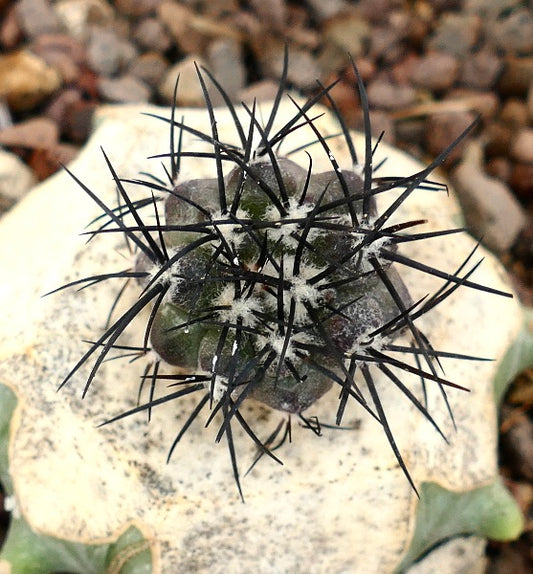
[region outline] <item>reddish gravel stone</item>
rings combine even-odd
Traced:
[[[522,199],[533,199],[533,165],[517,163],[513,167],[510,180],[510,184],[512,187]]]
[[[36,117],[23,122],[19,123],[0,131],[0,144],[10,147],[32,148],[48,148],[53,146],[58,142],[59,130],[57,125],[52,119],[44,117]]]
[[[455,57],[449,54],[434,52],[436,53],[430,53],[423,57],[415,64],[411,79],[414,84],[420,87],[435,91],[443,91],[452,87],[458,75],[459,69],[459,65]]]
[[[367,93],[370,104],[375,107],[387,110],[393,110],[405,108],[413,105],[416,101],[416,91],[413,87],[406,85],[399,85],[394,83],[383,74],[370,83],[367,87]]]
[[[426,141],[428,149],[433,156],[436,156],[449,145],[474,121],[476,116],[471,112],[458,112],[456,113],[447,113],[437,114],[428,118],[426,129]],[[463,152],[465,143],[462,142],[454,148],[446,160],[445,165],[450,166],[460,158]]]

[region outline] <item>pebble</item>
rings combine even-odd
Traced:
[[[170,48],[172,43],[171,39],[163,25],[157,18],[144,18],[134,29],[133,36],[138,45],[149,51],[160,52],[164,52]]]
[[[72,37],[80,41],[85,41],[89,36],[91,27],[95,25],[105,26],[114,20],[114,12],[110,5],[104,0],[58,0],[55,5],[55,10],[62,25]]]
[[[527,95],[530,85],[533,81],[533,57],[525,57],[521,58],[514,56],[507,56],[504,61],[504,69],[497,86],[502,95],[507,96],[514,96],[522,98]]]
[[[353,59],[357,58],[363,55],[365,51],[371,35],[371,30],[367,22],[354,10],[349,12],[344,12],[326,22],[323,29],[323,43],[332,46],[345,54],[350,54]]]
[[[405,53],[405,48],[402,44],[399,32],[390,27],[377,27],[372,30],[370,38],[370,46],[368,52],[373,60],[380,59],[389,64],[397,63]]]
[[[128,65],[136,57],[137,52],[132,43],[125,39],[119,37],[115,30],[98,26],[92,28],[87,48],[87,58],[91,69],[97,73],[107,76],[115,74]]]
[[[17,202],[32,188],[36,181],[31,169],[14,154],[5,150],[0,149],[0,215],[9,209]]]
[[[162,0],[115,0],[114,3],[118,11],[125,15],[137,17],[146,15],[154,11]]]
[[[466,13],[475,14],[488,21],[495,20],[503,14],[515,8],[520,4],[521,0],[465,0],[464,5],[464,10]]]
[[[279,32],[283,32],[286,28],[287,18],[287,8],[285,0],[249,0],[249,4],[253,9],[261,21],[267,27]]]
[[[527,105],[529,117],[533,122],[533,81],[532,81],[529,87],[527,97]]]
[[[469,111],[460,111],[453,113],[442,113],[433,115],[428,117],[426,125],[426,144],[430,153],[435,157],[439,154],[467,129],[475,120],[476,114]],[[443,164],[448,167],[461,158],[464,150],[465,140],[454,147]]]
[[[512,170],[512,165],[507,157],[498,156],[500,157],[495,157],[486,162],[485,167],[488,174],[492,176],[505,183],[509,184],[510,182]]]
[[[139,79],[132,75],[124,75],[116,77],[110,78],[102,76],[99,81],[98,87],[101,97],[110,102],[123,103],[147,102],[150,98],[151,93],[150,88]]]
[[[452,87],[458,75],[459,69],[459,65],[457,59],[449,53],[430,52],[418,60],[413,67],[411,79],[414,85],[433,91],[443,91]]]
[[[0,144],[9,147],[18,147],[31,149],[36,148],[46,148],[54,146],[58,142],[59,130],[57,125],[52,119],[45,117],[36,117],[30,119],[6,128],[0,132]]]
[[[483,137],[485,144],[485,152],[487,157],[508,156],[509,150],[513,136],[513,132],[512,128],[500,121],[494,121],[485,126],[483,133]]]
[[[430,37],[427,44],[429,49],[434,51],[447,53],[461,60],[467,58],[472,48],[476,43],[478,39],[481,23],[479,17],[474,15],[466,16],[463,14],[458,14],[448,13],[440,18],[438,24],[432,37]]]
[[[69,163],[78,155],[78,150],[75,146],[67,144],[59,144],[50,148],[41,148],[33,150],[28,159],[28,164],[39,181],[46,179],[61,169],[61,166]]]
[[[510,179],[510,184],[517,194],[524,199],[529,199],[533,198],[533,165],[530,164],[514,163]]]
[[[395,126],[393,121],[389,114],[383,111],[377,111],[371,115],[371,130],[373,138],[377,138],[381,137],[383,141],[391,145],[395,145]],[[360,131],[364,131],[364,124],[360,115],[354,127]]]
[[[72,37],[61,34],[56,34],[52,35],[43,35],[38,37],[31,45],[32,52],[42,58],[53,68],[57,69],[65,83],[74,83],[77,79],[80,73],[80,68],[85,65],[85,49],[83,45]]]
[[[169,67],[169,63],[167,61],[160,53],[154,52],[146,52],[138,57],[131,65],[128,72],[146,84],[151,87],[156,87],[161,81]]]
[[[533,129],[529,128],[522,128],[516,135],[513,140],[510,152],[511,158],[517,161],[517,162],[533,164]]]
[[[307,0],[307,3],[311,8],[315,17],[319,21],[323,21],[334,17],[340,14],[346,10],[347,6],[346,0],[328,0],[327,2],[323,0]]]
[[[500,113],[500,120],[507,125],[514,129],[521,128],[527,126],[529,122],[527,105],[523,101],[516,98],[509,98],[504,104]]]
[[[52,34],[60,32],[60,22],[51,4],[48,0],[18,0],[16,7],[17,16],[22,30],[29,39],[33,39],[42,34]]]
[[[54,95],[54,96],[46,108],[45,113],[46,117],[52,119],[59,127],[60,133],[64,133],[65,129],[64,122],[68,109],[82,99],[80,92],[74,88],[64,88]]]
[[[494,44],[497,48],[509,53],[520,54],[530,54],[533,50],[533,15],[530,9],[526,8],[520,8],[511,12],[508,16],[500,18],[490,23],[487,36],[488,40]]]
[[[86,141],[92,129],[92,122],[94,113],[98,106],[97,102],[88,102],[83,100],[79,100],[66,108],[65,114],[62,123],[63,131],[68,138],[73,141],[78,143],[82,143]]]
[[[462,66],[460,79],[461,83],[467,87],[474,89],[485,90],[492,89],[496,83],[499,76],[503,68],[503,61],[496,55],[495,51],[488,49],[484,49],[475,53],[464,59]]]
[[[179,75],[179,82],[176,100],[176,104],[186,107],[196,107],[205,105],[203,93],[199,81],[195,66],[195,62],[200,67],[206,64],[201,58],[191,55],[168,69],[158,87],[158,91],[165,104],[171,105],[176,81]]]
[[[483,172],[481,160],[482,156],[482,150],[480,144],[472,141],[465,151],[463,159],[457,168],[452,171],[451,178],[463,211],[468,229],[477,237],[481,237],[484,244],[490,249],[497,253],[501,253],[510,249],[526,222],[526,216],[523,209],[505,184]]]
[[[244,89],[246,77],[246,72],[242,60],[242,56],[240,44],[234,40],[229,38],[220,38],[211,43],[207,51],[207,57],[210,71],[216,78],[232,101],[237,101],[239,92]],[[210,87],[210,94],[214,105],[219,106],[223,105],[223,99],[219,91]]]
[[[385,110],[395,110],[411,106],[416,102],[417,97],[416,90],[411,86],[403,84],[394,84],[387,76],[383,74],[378,77],[367,85],[367,93],[368,99],[371,105]]]
[[[242,101],[250,106],[253,104],[254,100],[259,103],[262,102],[267,102],[274,99],[278,90],[278,83],[272,80],[267,79],[249,85],[239,92],[238,97],[239,101]]]
[[[502,436],[502,447],[507,456],[512,457],[515,461],[513,467],[517,469],[522,477],[533,482],[533,423],[524,412],[517,417],[515,412],[513,419],[513,423],[507,431]],[[511,416],[510,407],[507,407],[507,412],[504,411],[504,415]]]
[[[157,13],[160,20],[165,28],[183,52],[187,54],[203,54],[208,42],[208,37],[193,27],[192,24],[195,15],[190,7],[171,1],[164,0],[158,7]]]
[[[306,50],[296,48],[290,50],[289,56],[288,81],[298,88],[303,90],[313,88],[317,85],[316,81],[320,76],[321,70],[318,64],[311,54]],[[254,54],[258,61],[261,67],[262,74],[268,77],[280,78],[282,74],[284,60],[285,44],[280,38],[270,38],[262,37],[256,39],[253,44]]]
[[[491,91],[480,91],[463,88],[456,88],[448,91],[442,101],[454,101],[463,102],[466,109],[474,111],[482,116],[482,119],[486,122],[495,118],[500,107],[500,103],[496,94]]]
[[[6,98],[11,109],[17,111],[24,111],[31,110],[59,88],[61,84],[61,78],[59,73],[42,59],[28,51],[23,50],[6,55],[0,55],[0,97]]]
[[[0,46],[7,50],[13,50],[21,40],[23,34],[18,19],[16,11],[16,5],[12,5],[5,10],[0,21]]]

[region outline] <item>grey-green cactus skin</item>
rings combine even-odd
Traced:
[[[224,190],[227,203],[235,207],[223,215],[218,204],[219,185],[216,179],[190,180],[176,186],[165,202],[165,243],[167,250],[181,251],[205,233],[205,225],[216,227],[218,237],[181,257],[176,265],[170,268],[168,298],[157,310],[151,330],[151,347],[166,363],[213,374],[215,361],[217,381],[213,381],[212,392],[219,383],[226,389],[235,372],[246,373],[231,387],[232,397],[243,399],[241,392],[274,408],[291,413],[302,413],[331,388],[339,359],[370,337],[371,333],[398,316],[398,306],[383,283],[369,265],[364,250],[347,257],[361,239],[347,224],[349,216],[340,180],[334,171],[312,174],[287,158],[277,156],[273,162],[267,159],[253,162],[247,172],[237,166],[225,177]],[[406,309],[412,302],[400,276],[388,263],[384,266]],[[355,172],[344,172],[344,182],[351,197],[361,196],[364,182]],[[362,221],[376,216],[375,201],[371,197],[369,214],[363,214],[363,199],[353,202],[356,217]],[[337,356],[324,358],[324,340],[331,345]],[[139,271],[150,272],[151,262],[145,258],[138,266]],[[269,346],[272,350],[267,361],[255,361]],[[320,205],[339,204],[320,217]],[[326,279],[311,284],[312,277],[326,271]],[[229,332],[221,346],[221,331],[229,327]],[[281,203],[285,213],[272,201],[271,194]],[[224,253],[226,248],[234,254],[231,262]],[[318,366],[326,366],[331,372],[321,370]],[[196,223],[199,231],[192,231]]]

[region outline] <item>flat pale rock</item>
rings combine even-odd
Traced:
[[[110,540],[129,523],[135,523],[153,543],[154,572],[392,572],[405,554],[414,531],[417,499],[397,463],[380,425],[354,404],[348,408],[342,424],[355,430],[324,429],[322,438],[294,423],[292,442],[275,452],[285,461],[283,467],[264,457],[243,480],[244,505],[237,496],[226,444],[215,444],[216,424],[204,429],[205,418],[194,423],[166,465],[167,451],[195,402],[185,399],[156,408],[148,425],[145,412],[98,429],[96,425],[134,406],[145,362],[110,361],[100,370],[84,401],[80,398],[88,371],[83,368],[59,394],[55,389],[88,347],[82,340],[95,340],[101,333],[121,282],[101,284],[81,291],[70,289],[41,299],[41,295],[77,278],[129,267],[131,259],[118,234],[100,236],[88,244],[79,234],[101,211],[64,171],[35,188],[0,224],[1,270],[0,382],[13,388],[19,399],[11,434],[10,465],[19,510],[35,530],[82,542]],[[451,442],[447,445],[404,395],[376,375],[378,389],[403,456],[416,484],[432,480],[451,490],[464,491],[493,482],[496,475],[496,413],[491,382],[500,359],[519,329],[521,317],[516,301],[462,287],[444,303],[416,322],[436,349],[494,358],[496,362],[474,362],[443,359],[446,378],[472,389],[470,393],[449,389],[448,394],[458,427],[455,432],[438,389],[429,384],[429,409]],[[160,159],[145,159],[168,150],[168,124],[139,114],[147,107],[107,107],[98,113],[96,132],[70,169],[105,201],[113,206],[117,192],[100,150],[103,145],[119,176],[131,178],[146,170],[164,177]],[[395,220],[429,219],[423,231],[461,226],[457,203],[444,192],[417,190],[395,216]],[[475,245],[470,236],[460,234],[413,243],[401,251],[454,273]],[[422,169],[416,161],[384,145],[379,146],[374,164],[387,157],[378,175],[406,175]],[[496,260],[480,249],[473,259],[486,258],[470,279],[503,290],[510,289]],[[249,406],[243,412],[260,438],[266,439],[284,415],[261,406]],[[443,282],[416,271],[399,269],[415,300],[438,289]],[[334,388],[306,413],[333,425],[339,396]],[[185,158],[181,180],[214,175],[212,161]],[[255,445],[235,429],[235,440],[242,474],[255,457]],[[178,110],[188,125],[209,132],[209,119],[204,111]],[[221,140],[237,142],[230,115],[223,109],[217,114]],[[319,144],[308,148],[316,171],[332,169]],[[306,127],[293,133],[285,151],[316,139]],[[349,156],[336,140],[328,140],[340,164],[349,169]],[[316,122],[324,135],[340,131],[327,114]],[[281,106],[278,122],[287,121],[296,111],[288,101]],[[184,134],[184,149],[201,149],[197,138]],[[379,195],[380,211],[392,201],[393,193]],[[139,293],[127,289],[122,304],[131,304]],[[417,378],[401,377],[416,392],[421,391]],[[303,152],[292,157],[307,168],[308,158]],[[147,191],[130,189],[133,197],[142,197]],[[169,109],[149,109],[168,118]],[[355,141],[362,155],[364,142],[358,135]],[[261,105],[262,117],[268,117],[268,105]],[[132,333],[124,341],[137,342]]]

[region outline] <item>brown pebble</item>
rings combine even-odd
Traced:
[[[533,198],[533,165],[517,163],[513,167],[510,182],[511,187],[515,190],[518,195],[525,199],[529,199]]]
[[[238,96],[239,100],[249,105],[253,105],[254,99],[257,103],[266,102],[274,99],[278,90],[278,83],[270,79],[266,79],[255,83],[250,84],[244,89],[239,92]]]
[[[45,110],[45,115],[59,125],[60,133],[65,133],[65,118],[69,108],[81,100],[82,96],[78,90],[74,88],[67,88],[59,91],[53,98]]]
[[[513,135],[513,131],[509,126],[497,121],[488,124],[483,131],[483,136],[485,143],[485,153],[487,157],[504,156],[508,154]]]
[[[522,128],[513,138],[510,154],[513,159],[520,163],[524,163],[533,164],[533,129],[529,128]]]
[[[190,55],[176,65],[169,68],[164,75],[158,87],[158,91],[164,102],[168,105],[172,104],[173,97],[176,81],[179,75],[179,83],[176,98],[178,105],[196,107],[205,105],[204,97],[195,67],[195,63],[200,67],[206,63],[201,60],[203,59]]]
[[[488,174],[492,176],[505,183],[509,183],[510,181],[512,170],[512,165],[507,157],[500,156],[498,157],[493,157],[486,163],[485,168]]]
[[[408,85],[401,85],[394,83],[385,75],[380,75],[367,85],[367,94],[370,104],[375,107],[387,110],[394,110],[412,106],[416,101],[416,92],[414,88]]]
[[[526,224],[526,217],[523,209],[509,188],[504,183],[487,175],[483,169],[482,156],[482,149],[478,142],[474,141],[468,144],[461,162],[450,174],[468,227],[474,235],[483,239],[483,243],[490,249],[498,253],[504,252],[511,248],[520,232]]]
[[[429,151],[433,156],[437,156],[444,149],[452,143],[466,128],[470,126],[476,117],[473,112],[463,112],[436,114],[428,118],[426,126],[426,143]],[[450,154],[445,161],[444,165],[450,166],[461,157],[464,149],[465,142],[463,141],[453,148]]]
[[[18,147],[32,149],[37,148],[48,148],[56,144],[58,140],[59,132],[58,126],[52,119],[44,117],[36,117],[20,123],[19,123],[0,131],[0,144],[11,147]]]
[[[371,30],[367,22],[354,10],[347,12],[345,11],[337,16],[327,21],[323,28],[323,40],[324,44],[333,46],[345,54],[350,54],[354,59],[364,54],[366,46],[370,40]]]
[[[285,30],[287,19],[287,7],[284,0],[249,0],[249,4],[253,9],[259,18],[267,28],[280,32]]]
[[[321,71],[314,57],[306,50],[296,48],[289,51],[289,58],[288,79],[296,87],[303,90],[314,88]],[[253,44],[253,49],[264,76],[277,79],[281,77],[283,67],[285,48],[285,42],[280,38],[272,38],[262,37],[256,39]]]
[[[523,98],[527,95],[530,84],[533,82],[533,57],[525,57],[521,58],[513,56],[505,57],[503,70],[502,74],[498,82],[497,86],[502,95],[509,96],[514,96]]]
[[[503,433],[502,438],[502,446],[506,455],[513,459],[513,466],[519,473],[521,477],[529,480],[533,480],[533,422],[524,414],[520,414],[513,418],[513,423],[507,432]]]
[[[20,41],[23,35],[16,12],[16,6],[14,5],[8,8],[0,21],[0,45],[7,50],[11,50],[15,48]]]
[[[500,118],[502,122],[514,129],[521,128],[527,126],[529,122],[527,105],[523,101],[516,98],[510,98],[505,103],[500,114]]]
[[[242,57],[241,46],[238,42],[230,38],[220,38],[213,41],[209,46],[207,52],[207,56],[210,70],[216,78],[232,101],[237,101],[237,94],[244,88],[246,79],[246,72]],[[209,88],[214,106],[223,105],[223,99],[218,90]]]
[[[499,99],[495,93],[491,91],[478,91],[465,88],[459,88],[448,91],[443,101],[462,101],[467,109],[474,111],[482,116],[484,121],[490,120],[494,118],[499,109],[500,105]]]
[[[450,54],[434,52],[435,53],[429,53],[421,58],[414,67],[411,79],[414,84],[420,87],[434,91],[442,91],[450,88],[454,83],[458,75],[459,65],[455,57]]]
[[[160,0],[114,0],[115,7],[120,12],[126,15],[139,17],[154,11],[160,3]]]
[[[95,111],[98,106],[95,102],[88,102],[81,100],[72,104],[66,111],[64,119],[64,131],[66,136],[73,141],[77,143],[83,143],[87,140],[92,128],[92,119]]]
[[[128,72],[150,86],[154,87],[158,85],[162,79],[165,73],[168,69],[169,65],[165,58],[160,53],[154,52],[147,52],[138,57],[131,65]]]
[[[182,51],[187,54],[203,54],[208,42],[208,38],[206,35],[194,28],[193,23],[195,15],[193,11],[187,6],[171,1],[164,1],[157,7],[157,12],[159,19]]]
[[[31,45],[31,49],[33,53],[41,57],[51,66],[58,70],[62,77],[64,82],[69,83],[73,83],[78,77],[80,73],[80,67],[85,64],[85,49],[83,45],[72,37],[62,34],[46,34],[38,37]]]
[[[0,55],[0,97],[6,98],[11,109],[18,111],[30,110],[58,89],[61,83],[60,75],[56,70],[46,64],[44,60],[27,51],[20,51],[7,55]]]

